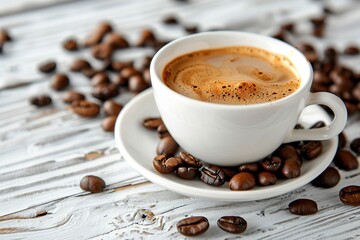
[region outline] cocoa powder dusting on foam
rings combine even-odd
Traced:
[[[205,50],[189,53],[176,58],[167,64],[163,72],[163,81],[168,87],[181,94],[188,97],[208,102],[228,104],[250,104],[267,102],[276,100],[287,96],[294,92],[300,85],[300,81],[299,76],[291,62],[284,56],[253,47],[243,46],[235,46],[226,48]]]

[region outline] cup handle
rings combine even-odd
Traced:
[[[335,95],[330,93],[324,92],[319,92],[315,93],[310,93],[306,106],[317,104],[321,104],[327,106],[332,110],[334,114],[334,118],[330,125],[321,128],[313,129],[293,129],[284,140],[285,143],[303,140],[325,140],[330,139],[338,135],[344,128],[346,124],[347,120],[347,111],[345,106],[342,100]]]

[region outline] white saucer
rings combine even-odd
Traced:
[[[331,162],[336,152],[338,141],[337,137],[323,142],[323,152],[318,158],[311,161],[304,161],[301,170],[302,172],[300,177],[288,180],[281,180],[275,185],[263,187],[255,187],[254,189],[246,191],[231,191],[228,187],[228,182],[220,187],[210,186],[198,180],[184,180],[179,178],[174,174],[160,174],[153,168],[152,161],[156,154],[156,147],[159,141],[157,133],[144,128],[142,124],[144,118],[160,116],[154,101],[152,88],[137,96],[127,104],[121,112],[117,120],[115,128],[115,137],[117,146],[125,159],[132,167],[149,180],[164,187],[169,190],[189,196],[210,199],[226,201],[234,201],[238,202],[264,199],[277,196],[291,191],[303,186],[311,181],[321,173]],[[306,108],[303,112],[299,121],[303,126],[308,127],[317,121],[322,120],[327,123],[331,122],[330,118],[324,110],[318,106],[313,105]]]

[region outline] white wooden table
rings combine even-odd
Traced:
[[[293,42],[310,41],[320,50],[331,45],[342,51],[346,43],[353,42],[360,44],[360,2],[347,0],[342,1],[278,0],[274,1],[256,0],[223,0],[195,0],[184,3],[170,0],[136,1],[117,0],[59,1],[10,1],[0,0],[0,27],[8,28],[15,41],[6,45],[0,61],[0,239],[182,239],[175,226],[177,221],[187,216],[200,215],[208,218],[211,226],[207,232],[198,238],[211,239],[360,239],[360,208],[343,205],[338,198],[338,192],[343,186],[360,183],[360,169],[347,172],[341,170],[342,180],[336,187],[329,189],[318,189],[309,184],[288,194],[265,200],[241,203],[228,203],[195,199],[176,194],[146,180],[126,163],[115,146],[113,134],[104,132],[100,127],[101,117],[89,120],[74,115],[61,101],[62,94],[49,89],[48,77],[37,73],[37,64],[48,59],[56,59],[60,66],[60,71],[66,71],[73,58],[77,56],[89,56],[88,50],[70,54],[61,49],[61,41],[73,35],[83,40],[100,20],[110,20],[117,30],[134,42],[143,28],[152,27],[161,39],[172,39],[186,34],[181,28],[165,26],[160,21],[165,15],[174,14],[185,24],[195,24],[200,26],[200,30],[225,27],[229,29],[240,30],[270,34],[275,32],[281,23],[295,20],[297,34]],[[309,23],[306,18],[321,15],[323,4],[337,13],[329,19],[325,38],[317,39],[309,35]],[[242,235],[234,235],[223,232],[216,225],[217,219],[225,215],[240,215],[248,221],[248,228]],[[309,198],[318,202],[319,212],[311,216],[298,216],[290,214],[287,208],[289,202],[298,198]],[[79,184],[81,177],[91,174],[102,177],[108,185],[104,193],[90,194],[80,189]],[[43,109],[37,109],[28,103],[29,97],[39,93],[49,93],[53,96],[54,106]],[[350,140],[360,135],[359,113],[349,119],[345,132]],[[78,74],[70,74],[73,88],[86,93],[90,98],[90,87],[86,79]],[[344,63],[360,71],[360,58],[343,58]],[[125,93],[115,99],[124,104],[134,96],[129,93]],[[131,54],[135,58],[146,54],[146,50]],[[14,85],[27,82],[32,83],[10,88]],[[120,59],[124,56],[120,54],[116,58]]]

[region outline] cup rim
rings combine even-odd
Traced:
[[[237,31],[215,31],[213,32],[204,32],[193,34],[187,36],[181,37],[172,41],[161,48],[154,56],[151,62],[150,66],[150,70],[151,82],[155,92],[154,84],[156,85],[162,90],[160,90],[172,95],[182,101],[187,102],[187,103],[204,107],[227,109],[253,109],[279,105],[283,104],[287,102],[291,99],[295,98],[311,85],[313,78],[313,71],[312,67],[310,63],[306,58],[299,50],[287,43],[271,37],[269,36],[253,33]],[[293,93],[285,97],[273,101],[260,103],[250,104],[229,104],[208,102],[195,99],[185,96],[175,91],[170,88],[162,81],[162,77],[158,75],[156,69],[156,65],[159,60],[167,49],[173,47],[177,45],[181,42],[188,39],[197,38],[205,35],[229,35],[229,34],[246,36],[255,38],[261,38],[265,41],[271,41],[277,44],[289,47],[306,63],[308,67],[309,75],[307,79],[301,79],[301,81],[307,81],[303,84],[301,84],[299,88]],[[182,54],[186,54],[194,51],[183,52]],[[266,48],[261,48],[263,49],[268,51]],[[229,47],[235,45],[228,45]],[[161,71],[163,71],[163,67]]]

